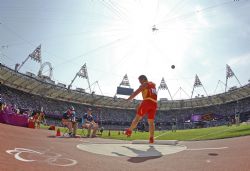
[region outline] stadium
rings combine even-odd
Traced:
[[[163,15],[166,4],[160,1],[143,3],[138,1],[124,2],[111,1],[84,2],[90,9],[84,7],[86,18],[91,18],[91,22],[87,22],[84,32],[84,64],[79,57],[70,57],[62,62],[51,57],[51,49],[45,46],[43,53],[41,44],[37,46],[34,42],[29,42],[18,33],[13,31],[14,27],[10,28],[11,22],[18,23],[13,16],[6,20],[0,21],[1,31],[5,36],[0,49],[0,100],[1,104],[0,117],[0,134],[2,141],[0,158],[1,162],[0,170],[150,170],[249,170],[250,110],[250,80],[247,75],[249,64],[247,55],[233,60],[213,58],[214,64],[202,64],[203,59],[195,58],[185,59],[172,52],[185,51],[189,55],[202,55],[201,48],[194,52],[190,49],[195,45],[183,46],[192,42],[190,37],[203,32],[208,33],[208,29],[216,28],[205,21],[202,14],[209,18],[214,15],[222,14],[218,10],[241,9],[250,2],[230,1],[205,3],[203,8],[197,7],[195,12],[188,13],[184,9],[191,9],[187,2],[170,3],[171,8],[167,16]],[[127,137],[126,130],[134,120],[137,108],[144,100],[139,97],[130,101],[126,99],[135,92],[134,87],[135,83],[127,78],[131,76],[135,81],[141,72],[149,75],[156,85],[158,95],[157,104],[157,109],[154,122],[155,128],[155,143],[148,144],[149,126],[146,116],[139,122],[131,137]],[[154,6],[153,15],[146,16],[154,21],[148,30],[144,30],[148,23],[142,22],[138,24],[137,17],[143,17],[137,14],[137,10],[146,15],[152,4]],[[221,49],[217,50],[209,44],[203,44],[209,51],[204,52],[210,55],[209,50],[217,52],[226,51],[226,55],[237,52],[236,48]],[[75,52],[64,50],[65,41],[59,50],[53,51],[63,58],[63,53],[81,53],[80,48]],[[89,111],[93,112],[93,120],[95,124],[90,127],[84,127]],[[225,83],[219,80],[214,92],[210,93],[215,81],[220,75],[227,79]],[[6,9],[13,9],[17,14],[25,8],[6,4]],[[180,81],[186,82],[192,90],[190,95],[185,91]],[[30,45],[33,49],[25,59],[14,55],[21,53],[26,55]],[[16,45],[11,43],[12,39],[7,34],[20,39],[21,43]],[[184,78],[186,73],[195,75],[194,82],[190,84],[191,78]],[[101,23],[108,26],[110,30],[103,32],[97,28],[102,27]],[[195,15],[202,26],[197,27],[192,19]],[[170,26],[173,20],[182,21],[181,28],[178,22]],[[209,91],[205,87],[205,81],[201,81],[200,77],[208,82]],[[168,18],[161,23],[157,21],[163,16]],[[110,42],[102,44],[109,37],[115,38]],[[70,36],[60,33],[58,39]],[[128,22],[133,25],[124,27],[123,22]],[[92,83],[92,77],[101,79]],[[51,8],[48,12],[54,14],[55,9]],[[95,59],[99,54],[104,59]],[[219,87],[223,88],[221,92],[216,92]],[[130,38],[122,38],[128,33]],[[168,45],[167,51],[162,44]],[[74,34],[81,35],[74,30]],[[50,41],[43,41],[49,45]],[[144,66],[133,65],[137,63]],[[102,13],[102,17],[96,15]],[[218,21],[222,21],[219,15]],[[175,58],[169,57],[175,54]],[[219,66],[223,62],[223,68]],[[119,84],[117,80],[122,80]],[[178,33],[174,32],[177,28]],[[91,137],[91,128],[93,132]]]
[[[74,106],[79,119],[81,119],[81,115],[88,107],[92,107],[96,111],[98,122],[107,129],[122,130],[126,127],[128,127],[133,118],[136,107],[140,102],[138,99],[131,103],[122,98],[117,98],[98,95],[85,92],[80,92],[76,90],[69,90],[65,87],[63,87],[43,81],[43,77],[35,77],[17,72],[1,64],[1,94],[8,104],[12,104],[32,111],[41,109],[41,106],[46,112],[46,116],[49,122],[56,122],[52,124],[58,124],[62,118],[62,113],[70,106]],[[202,121],[208,122],[207,125],[202,125],[206,128],[210,124],[217,125],[225,125],[229,117],[233,119],[237,113],[240,117],[242,122],[248,121],[250,117],[250,109],[249,107],[250,101],[249,97],[250,93],[250,83],[239,88],[220,94],[213,95],[213,96],[182,100],[158,100],[158,111],[156,121],[156,126],[160,126],[164,129],[170,129],[171,125],[173,121],[177,122],[179,129],[185,129],[185,125],[191,128],[195,128],[195,123],[200,123]],[[190,120],[194,121],[189,124]]]

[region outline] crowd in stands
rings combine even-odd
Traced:
[[[84,114],[88,111],[88,108],[92,108],[94,120],[100,125],[98,126],[103,126],[107,129],[122,129],[128,126],[131,122],[134,116],[135,116],[136,110],[121,109],[117,109],[104,107],[96,107],[92,105],[79,104],[43,97],[39,95],[35,95],[28,93],[0,84],[1,104],[3,102],[12,106],[16,113],[20,113],[27,112],[31,114],[34,111],[41,111],[43,108],[43,112],[46,119],[46,123],[49,124],[60,125],[64,114],[67,110],[69,106],[73,106],[75,111],[77,121],[80,123]],[[188,121],[192,122],[191,120],[192,114],[201,114],[212,113],[222,115],[224,119],[216,124],[224,123],[229,116],[234,116],[236,112],[240,113],[242,116],[242,118],[249,117],[250,109],[250,98],[246,98],[239,101],[225,104],[217,105],[212,105],[208,107],[183,109],[175,109],[164,111],[157,111],[156,118],[156,129],[170,129],[173,123],[177,124],[178,129],[190,128],[187,123]],[[211,125],[216,125],[214,121],[208,123]],[[140,122],[147,124],[145,119]]]

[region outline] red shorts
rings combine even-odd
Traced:
[[[157,103],[154,102],[150,100],[143,100],[139,106],[138,105],[137,111],[137,115],[142,116],[142,117],[147,114],[148,114],[148,119],[154,119],[155,117],[157,107]]]

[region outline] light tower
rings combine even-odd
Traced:
[[[40,66],[42,62],[41,57],[41,43],[32,53],[28,55],[28,57],[24,60],[20,66],[18,65],[20,64],[16,64],[15,70],[18,71],[22,68],[22,66],[26,63],[29,58],[30,58],[35,61],[39,63],[40,63]]]
[[[75,76],[68,87],[68,91],[70,89],[73,83],[77,77],[77,76],[81,78],[87,79],[88,84],[90,92],[91,93],[92,93],[91,88],[89,81],[89,77],[88,76],[86,63],[85,63],[76,74]]]

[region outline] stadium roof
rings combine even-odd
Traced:
[[[43,97],[51,98],[69,102],[84,104],[88,104],[96,106],[118,108],[131,109],[135,109],[140,101],[135,99],[134,102],[130,102],[125,99],[121,98],[117,98],[87,93],[83,91],[71,90],[66,88],[59,84],[56,85],[53,81],[47,81],[43,79],[45,78],[38,77],[34,74],[25,74],[17,72],[10,68],[0,64],[0,79],[1,83],[10,87],[32,94],[39,95]],[[191,99],[175,100],[166,100],[168,99],[158,101],[158,110],[182,109],[187,108],[193,108],[224,104],[250,97],[250,84],[246,85],[227,92],[211,96],[205,97],[200,97]]]

